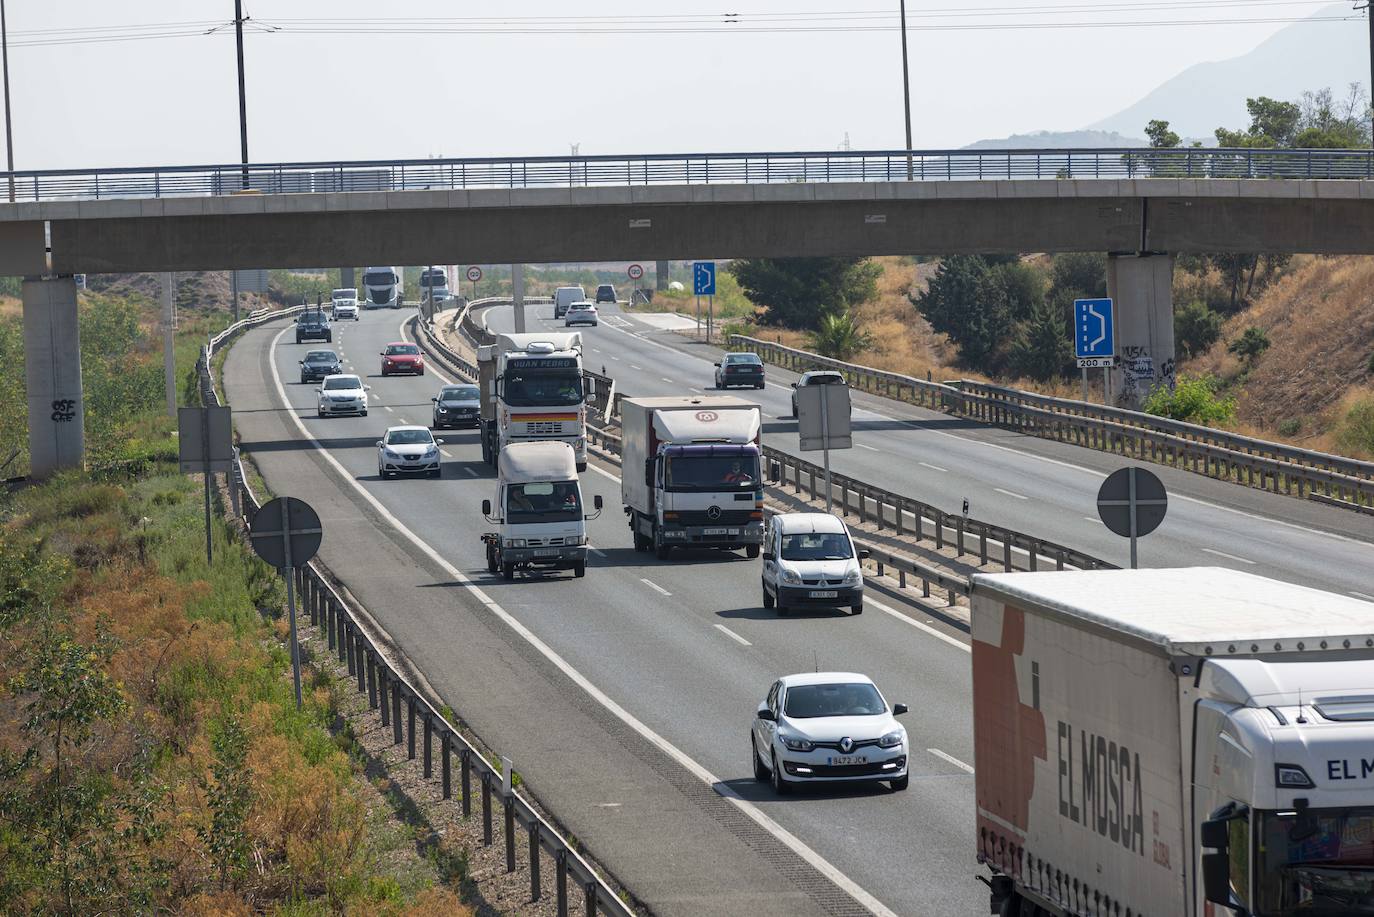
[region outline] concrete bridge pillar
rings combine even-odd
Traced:
[[[1172,295],[1173,255],[1160,253],[1112,254],[1108,256],[1107,273],[1108,295],[1114,300],[1117,350],[1120,360],[1118,368],[1113,371],[1113,403],[1120,407],[1138,410],[1152,390],[1162,385],[1172,389],[1175,383],[1175,355]]]
[[[355,277],[355,268],[351,267],[340,268],[340,288],[356,288]]]
[[[44,478],[62,469],[84,467],[84,416],[76,283],[71,275],[26,279],[22,282],[22,295],[31,477]]]

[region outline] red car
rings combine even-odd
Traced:
[[[414,344],[402,342],[395,342],[386,345],[385,350],[380,354],[382,358],[381,371],[382,376],[399,373],[406,373],[424,375],[425,369],[424,359],[418,346]]]

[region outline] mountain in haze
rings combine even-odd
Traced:
[[[1213,138],[1216,127],[1243,128],[1249,123],[1245,99],[1262,95],[1283,100],[1296,100],[1303,91],[1330,87],[1339,99],[1352,82],[1368,86],[1369,47],[1367,31],[1357,22],[1297,22],[1282,29],[1247,54],[1222,61],[1196,64],[1170,79],[1127,108],[1088,126],[1088,130],[1140,134],[1150,119],[1168,120],[1172,130],[1183,136]],[[1341,3],[1320,8],[1313,17],[1352,16],[1352,5]]]
[[[961,148],[968,150],[1055,149],[1072,148],[1077,149],[1100,148],[1137,148],[1149,145],[1147,141],[1138,137],[1123,135],[1114,131],[1088,130],[1073,131],[1040,131],[1024,134],[1014,134],[1006,138],[981,140]]]

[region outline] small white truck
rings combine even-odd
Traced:
[[[1296,917],[1374,914],[1374,604],[1218,567],[974,575],[971,610],[977,860],[990,869],[991,913],[1003,915],[1131,915],[1135,917]]]
[[[763,480],[760,457],[761,414],[757,404],[732,396],[627,398],[619,402],[622,424],[622,497],[637,552],[652,549],[660,560],[668,557],[672,547],[744,549],[751,559],[759,556],[763,539]]]
[[[587,456],[585,432],[586,410],[582,371],[582,341],[580,332],[499,333],[494,343],[478,347],[478,382],[481,394],[481,442],[483,461],[495,466],[499,454],[513,442],[558,441],[569,444],[575,452],[578,472],[586,469]]]
[[[495,508],[489,499],[482,502],[482,514],[499,528],[480,537],[486,546],[487,570],[511,581],[517,569],[541,568],[573,571],[576,577],[584,577],[587,551],[586,521],[598,517],[604,504],[599,494],[594,497],[594,513],[586,516],[572,447],[560,442],[514,443],[500,453]]]

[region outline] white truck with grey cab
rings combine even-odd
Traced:
[[[598,517],[603,505],[601,495],[594,496],[594,513],[586,516],[573,450],[568,444],[559,442],[514,443],[500,452],[495,507],[490,499],[482,502],[482,513],[498,530],[483,534],[488,571],[513,580],[516,569],[572,570],[577,578],[585,576],[587,548],[586,521]]]
[[[403,303],[404,291],[404,277],[403,268],[394,266],[385,267],[368,267],[364,269],[363,276],[364,307],[368,309],[383,308],[399,309]]]
[[[667,559],[672,547],[744,549],[750,558],[758,558],[763,540],[763,481],[760,455],[761,414],[758,405],[733,396],[623,398],[619,403],[622,421],[622,497],[637,552],[652,549],[660,559]]]

